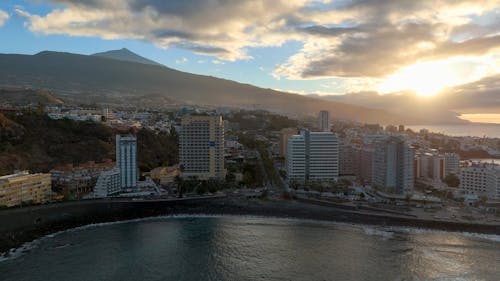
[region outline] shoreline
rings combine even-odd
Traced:
[[[245,199],[237,198],[192,198],[194,199],[159,201],[122,201],[118,202],[106,201],[82,201],[30,207],[19,209],[0,211],[0,253],[5,254],[28,243],[48,235],[75,228],[96,224],[104,223],[123,222],[136,219],[156,218],[166,216],[185,215],[224,216],[228,215],[310,220],[370,226],[389,227],[407,227],[426,230],[435,230],[453,232],[500,235],[500,225],[464,223],[445,221],[422,220],[417,218],[395,216],[379,213],[373,213],[369,214],[327,206],[301,202],[297,201]]]

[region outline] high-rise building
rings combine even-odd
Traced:
[[[330,115],[329,111],[323,110],[319,112],[319,120],[318,118],[319,124],[319,130],[322,132],[329,132],[330,130]]]
[[[413,149],[401,139],[396,137],[390,137],[374,144],[374,148],[372,172],[372,180],[373,186],[381,189],[388,193],[401,194],[408,194],[412,193],[414,184],[414,156]]]
[[[348,143],[345,143],[345,141],[341,141],[339,148],[339,176],[359,176],[360,156],[360,149]]]
[[[371,184],[372,182],[372,175],[373,157],[374,149],[371,147],[364,147],[360,149],[359,154],[359,174],[358,176],[361,183],[366,184]]]
[[[116,135],[116,164],[120,171],[120,180],[122,189],[133,189],[137,188],[137,179],[138,175],[137,164],[137,137],[132,135]]]
[[[180,136],[180,161],[181,177],[186,178],[195,178],[203,180],[208,179],[216,179],[221,180],[225,178],[226,172],[224,165],[224,125],[222,116],[218,115],[202,116],[189,115],[182,118]]]
[[[31,174],[27,171],[23,171],[15,174],[0,177],[0,206],[12,207],[13,206],[21,205],[25,202],[36,203],[44,203],[49,201],[52,193],[51,188],[51,175],[39,173],[35,174]]]
[[[445,176],[451,174],[458,174],[460,171],[460,156],[456,153],[446,153],[444,154],[445,160]]]
[[[415,158],[418,166],[415,168],[416,174],[416,178],[421,178],[428,179],[433,181],[438,182],[442,181],[446,175],[445,170],[445,156],[441,154],[437,153],[437,151],[431,150],[429,151],[423,151],[417,154]]]
[[[309,182],[323,182],[334,181],[338,178],[339,172],[339,142],[337,136],[330,132],[311,132],[307,130],[303,130],[299,135],[295,135],[290,138],[288,142],[287,159],[287,169],[288,181],[300,183]]]
[[[459,188],[463,190],[465,194],[472,195],[476,195],[480,197],[485,197],[491,200],[500,200],[500,165],[480,163],[475,163],[468,167],[461,169],[460,176],[460,183]]]
[[[286,157],[287,151],[287,146],[289,138],[294,135],[297,134],[298,130],[295,128],[285,128],[280,131],[280,137],[279,144],[280,156],[285,157]]]

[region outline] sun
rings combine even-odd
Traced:
[[[398,72],[384,79],[377,89],[380,93],[386,93],[409,90],[414,92],[420,96],[433,96],[446,88],[476,80],[478,75],[479,77],[485,73],[478,73],[477,68],[469,62],[461,60],[443,60],[439,61],[420,62],[402,69]]]

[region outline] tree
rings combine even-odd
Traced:
[[[444,179],[443,181],[450,187],[458,187],[460,183],[460,180],[457,175],[453,174],[448,174]]]

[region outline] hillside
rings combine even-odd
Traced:
[[[47,172],[56,166],[67,164],[72,164],[76,165],[90,161],[98,162],[106,158],[115,159],[115,131],[108,127],[91,122],[80,122],[69,120],[53,120],[44,115],[40,115],[33,112],[25,112],[21,115],[15,114],[0,114],[0,175],[10,174],[15,170],[22,170],[27,169],[33,172]],[[141,171],[148,171],[155,167],[163,165],[171,165],[177,163],[177,142],[176,137],[165,133],[159,134],[143,129],[138,132],[138,166]]]
[[[63,104],[63,101],[55,97],[50,91],[44,90],[38,90],[19,88],[6,87],[4,88],[0,87],[0,104],[20,105],[35,104],[43,104],[41,105],[50,104]]]
[[[314,114],[323,109],[331,111],[335,118],[348,119],[371,123],[375,122],[384,123],[415,123],[421,120],[406,120],[399,116],[380,109],[371,109],[364,107],[323,100],[261,88],[250,85],[212,77],[185,73],[163,66],[143,64],[100,57],[53,52],[42,52],[35,55],[0,55],[0,85],[14,85],[48,89],[52,91],[60,98],[67,102],[104,103],[133,105],[137,106],[158,107],[171,103],[200,105],[254,107],[284,113],[301,115]]]

